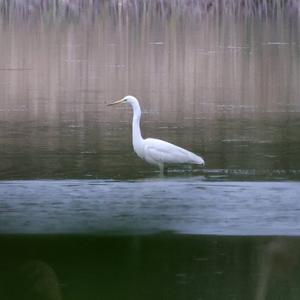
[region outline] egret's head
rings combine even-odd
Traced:
[[[107,105],[109,106],[123,103],[127,103],[133,105],[136,103],[138,103],[138,100],[133,96],[127,95],[129,96],[126,96],[120,100],[113,102]]]

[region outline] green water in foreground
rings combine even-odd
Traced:
[[[300,277],[299,260],[300,240],[296,238],[264,237],[196,236],[174,235],[168,232],[160,235],[138,236],[118,236],[58,235],[0,236],[0,299],[7,299],[121,299],[224,299],[258,299],[299,299],[300,295],[299,281]]]

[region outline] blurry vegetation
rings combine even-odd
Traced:
[[[5,21],[16,16],[21,19],[25,19],[34,17],[38,18],[43,17],[54,21],[58,19],[73,18],[85,18],[92,21],[95,16],[107,13],[107,9],[109,9],[110,14],[114,16],[120,16],[120,14],[124,14],[137,17],[145,13],[151,13],[160,14],[165,17],[175,14],[192,14],[200,17],[208,15],[217,15],[224,14],[236,16],[259,16],[263,18],[268,17],[274,17],[284,14],[300,14],[300,0],[25,0],[0,0],[0,10],[1,16]]]

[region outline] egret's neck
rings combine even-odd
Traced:
[[[141,134],[140,125],[141,111],[140,107],[138,103],[133,103],[132,106],[133,110],[133,114],[132,131],[132,136],[133,146],[136,147],[143,139]]]

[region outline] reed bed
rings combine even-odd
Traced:
[[[105,14],[116,16],[123,14],[133,17],[138,17],[144,14],[159,14],[163,17],[167,18],[172,15],[191,16],[203,17],[212,15],[214,16],[227,15],[239,17],[248,17],[257,16],[262,18],[275,17],[285,15],[300,15],[300,0],[26,0],[0,0],[0,13],[2,17],[7,18],[15,16],[25,19],[33,17],[43,17],[54,20],[58,18],[86,18],[92,20],[98,15]]]

